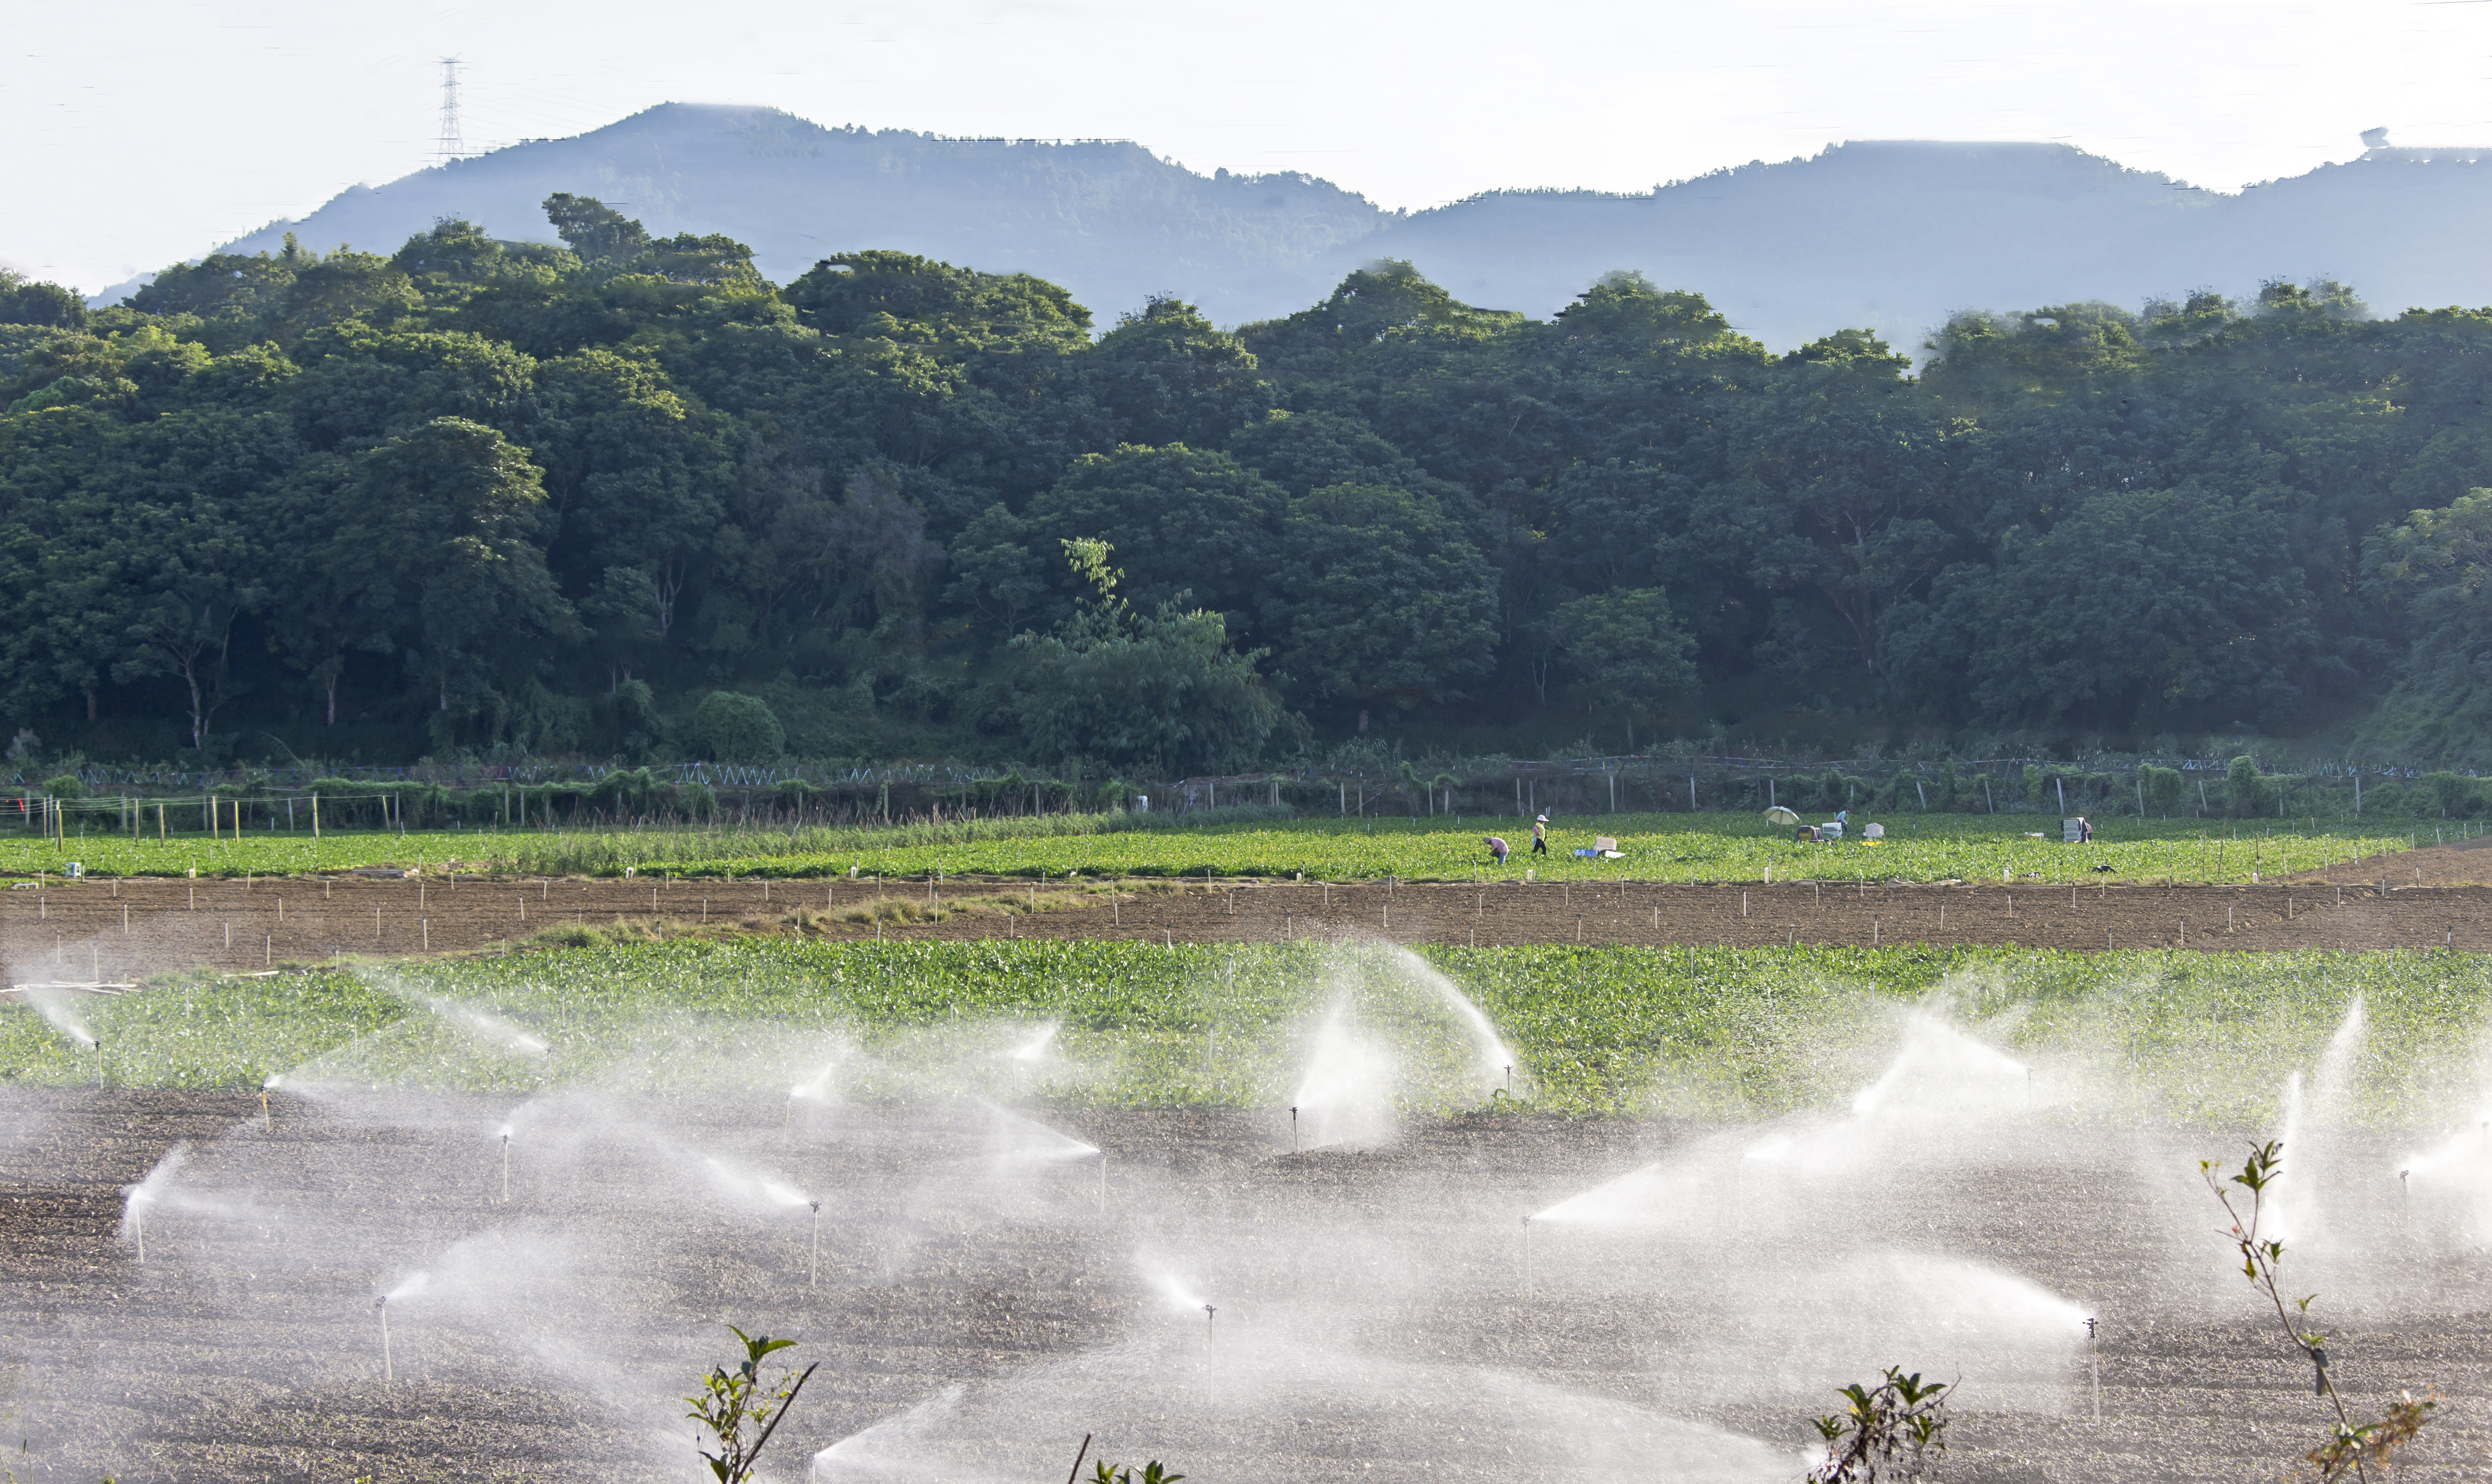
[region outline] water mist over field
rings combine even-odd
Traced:
[[[619,1479],[680,1478],[695,1465],[676,1397],[726,1352],[721,1321],[792,1337],[827,1369],[787,1422],[774,1477],[1024,1479],[1065,1466],[1085,1432],[1117,1462],[1156,1457],[1206,1481],[1348,1459],[1384,1480],[1507,1479],[1520,1457],[1590,1479],[1787,1480],[1834,1387],[1896,1364],[1961,1380],[1973,1444],[2088,1425],[2090,1320],[2112,1341],[2114,1407],[2143,1382],[2119,1357],[2168,1322],[2234,1324],[2246,1309],[2194,1163],[2283,1136],[2288,1172],[2275,1201],[2328,1306],[2388,1323],[2492,1305],[2492,1287],[2454,1258],[2492,1232],[2485,1094],[2451,1099],[2446,1126],[2388,1136],[2365,1126],[2365,1090],[2384,1070],[2368,1004],[2350,995],[2326,1038],[2257,1071],[2275,1091],[2276,1124],[2215,1132],[2142,1113],[2130,1067],[1978,980],[1859,1017],[1807,1111],[1741,1122],[1586,1123],[1504,1114],[1535,1083],[1493,1019],[1451,980],[1400,950],[1349,945],[1308,959],[1294,1012],[1262,1036],[1185,1034],[1161,1054],[1251,1063],[1252,1107],[1150,1113],[1082,1106],[1110,1069],[1075,1015],[944,1024],[899,1039],[836,1025],[658,1017],[578,1035],[549,1016],[444,993],[401,991],[407,1015],[271,1078],[273,1103],[170,1149],[122,1195],[117,1243],[134,1282],[127,1304],[22,1335],[31,1446],[65,1469],[125,1457],[202,1404],[178,1375],[286,1388],[322,1415],[361,1416],[346,1397],[399,1393],[454,1412],[494,1393],[536,1397],[567,1468]],[[143,1399],[97,1433],[67,1425],[75,1393],[127,1380]],[[65,1105],[5,1094],[0,1128],[57,1126]],[[1216,965],[1202,990],[1216,1004],[1246,992]],[[523,1091],[460,1090],[484,1075]]]

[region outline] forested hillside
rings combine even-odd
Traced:
[[[627,756],[934,755],[1205,772],[1354,735],[1503,748],[1788,729],[1885,740],[2000,733],[2121,740],[2245,723],[2283,735],[2352,729],[2418,762],[2482,757],[2492,630],[2483,581],[2492,486],[2492,310],[2372,316],[2343,285],[2272,283],[2261,296],[1961,315],[1936,336],[1925,371],[1866,332],[1838,332],[1780,357],[1736,334],[1692,286],[1614,275],[1549,322],[1468,307],[1403,265],[1360,270],[1305,312],[1230,333],[1167,298],[1106,328],[1051,283],[880,252],[838,256],[775,288],[727,237],[650,234],[590,199],[547,203],[567,248],[500,242],[451,219],[395,252],[220,256],[167,271],[125,308],[92,312],[41,285],[0,283],[0,633],[7,725],[98,757],[407,758],[496,750]]]

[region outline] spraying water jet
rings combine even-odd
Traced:
[[[392,1301],[421,1291],[429,1282],[427,1273],[420,1271],[375,1299],[374,1306],[379,1319],[384,1360],[384,1381],[394,1380],[394,1363],[388,1319],[388,1306]]]
[[[144,1226],[149,1210],[165,1202],[177,1173],[188,1160],[191,1146],[187,1140],[175,1143],[141,1181],[124,1188],[125,1202],[124,1224],[127,1233],[135,1245],[138,1262],[145,1263]]]
[[[1317,1030],[1314,1047],[1293,1100],[1293,1147],[1388,1144],[1399,1131],[1394,1106],[1395,1066],[1391,1055],[1353,1025],[1347,997],[1337,999]]]

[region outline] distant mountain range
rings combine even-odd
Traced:
[[[1176,293],[1225,324],[1272,317],[1307,307],[1361,262],[1404,257],[1468,303],[1548,316],[1608,270],[1635,268],[1664,286],[1701,290],[1740,329],[1781,349],[1851,325],[1874,329],[1904,349],[1958,309],[2018,310],[2096,298],[2127,306],[2206,286],[2241,297],[2267,279],[2328,276],[2352,283],[2378,312],[2492,302],[2492,151],[2368,148],[2358,159],[2227,195],[2054,144],[1873,141],[1835,145],[1809,159],[1739,166],[1631,195],[1573,191],[1497,191],[1422,213],[1388,212],[1325,181],[1298,174],[1201,176],[1130,142],[955,139],[907,132],[826,128],[767,108],[666,104],[576,138],[530,141],[340,195],[300,222],[280,222],[223,250],[276,249],[288,229],[323,252],[342,242],[384,252],[442,216],[465,216],[500,237],[554,240],[539,203],[554,191],[598,196],[659,232],[725,232],[755,247],[763,273],[783,282],[833,252],[893,248],[992,271],[1028,271],[1065,285],[1106,324],[1155,293]]]

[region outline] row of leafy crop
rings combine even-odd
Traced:
[[[1317,1027],[1333,1009],[1386,1052],[1404,1107],[1451,1113],[1483,1106],[1499,1079],[1428,975],[1439,972],[1485,1012],[1510,1051],[1517,1095],[1562,1113],[1758,1117],[1846,1104],[1914,1034],[1905,1007],[1930,1008],[2033,1065],[2050,1106],[2193,1120],[2249,1121],[2270,1115],[2288,1074],[2308,1069],[2357,994],[2367,999],[2369,1030],[2354,1105],[2371,1122],[2423,1125],[2472,1107],[2492,965],[2466,954],[2071,954],[1957,949],[1397,949],[1308,943],[1173,948],[1127,942],[1012,940],[942,944],[679,943],[258,978],[196,977],[119,998],[0,1005],[0,1081],[180,1086],[413,1086],[519,1095],[554,1083],[740,1096],[807,1087],[825,1100],[982,1096],[1025,1103],[1279,1107],[1290,1104]]]
[[[2234,881],[2316,870],[2412,846],[2418,838],[2300,827],[2219,833],[2151,820],[2106,827],[2083,847],[2034,836],[1982,816],[1899,821],[1883,841],[1801,845],[1787,832],[1742,816],[1621,816],[1568,821],[1552,834],[1551,854],[1530,854],[1528,830],[1494,822],[1462,826],[1446,821],[1371,821],[1363,826],[1328,822],[1124,836],[996,840],[964,846],[912,846],[822,856],[701,862],[686,868],[698,874],[964,876],[1299,876],[1314,879],[1487,879],[1535,877],[1553,880],[1739,881],[1775,877],[1875,880]],[[1513,849],[1501,865],[1486,846],[1483,828],[1496,831]],[[1576,854],[1604,838],[1617,841],[1618,856]]]
[[[1048,816],[869,829],[425,834],[246,831],[239,838],[0,840],[0,874],[63,873],[74,860],[90,876],[289,875],[388,864],[470,869],[522,875],[617,876],[629,872],[693,876],[1082,876],[1447,879],[1518,878],[1528,870],[1542,879],[1734,881],[1778,878],[2234,882],[2331,867],[2443,838],[2440,831],[2384,834],[2299,822],[2204,827],[2197,821],[2103,821],[2093,843],[2079,847],[1986,816],[1919,816],[1894,820],[1884,841],[1808,846],[1750,816],[1604,816],[1559,821],[1548,856],[1529,853],[1529,831],[1499,820],[1253,820],[1193,829],[1100,827],[1122,816]],[[1619,858],[1577,856],[1604,836],[1618,842]],[[1492,830],[1515,848],[1499,867],[1484,843]]]

